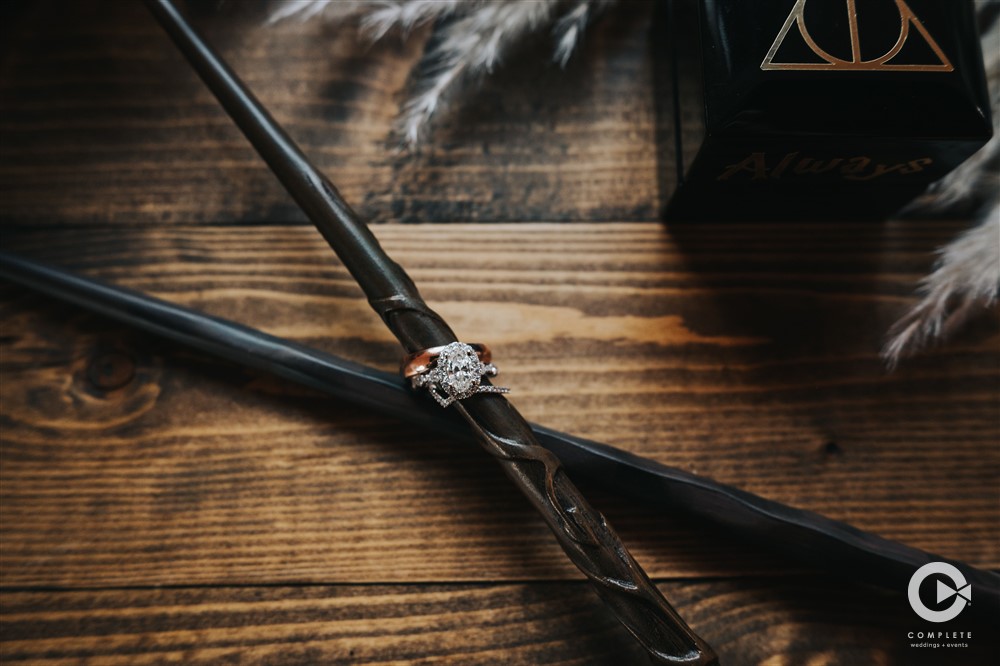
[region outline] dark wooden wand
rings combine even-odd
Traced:
[[[946,561],[959,569],[976,590],[978,614],[988,623],[997,624],[1000,607],[1000,575],[876,536],[830,518],[760,497],[746,491],[603,444],[534,424],[530,425],[538,442],[556,454],[571,474],[586,477],[612,491],[642,500],[644,504],[674,515],[686,514],[735,536],[751,540],[812,567],[820,566],[855,583],[862,582],[903,593],[914,571],[928,562]],[[447,410],[427,410],[426,401],[405,386],[398,374],[390,374],[229,321],[61,269],[0,251],[0,277],[138,328],[234,362],[269,372],[335,397],[452,438],[473,442],[476,438],[458,414]]]
[[[496,372],[489,360],[476,358],[474,349],[461,343],[442,318],[425,304],[408,274],[384,252],[374,235],[233,72],[189,24],[170,0],[143,0],[217,99],[330,245],[363,290],[370,303],[412,359],[425,359],[425,364],[409,364],[417,386],[425,386],[441,404],[451,403],[510,477],[543,516],[571,561],[589,578],[600,597],[657,662],[679,664],[717,664],[713,650],[690,629],[653,584],[600,513],[591,507],[563,470],[556,456],[537,442],[528,424],[485,377]]]

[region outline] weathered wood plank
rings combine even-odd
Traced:
[[[426,30],[404,43],[394,38],[372,48],[357,39],[353,28],[330,28],[321,21],[265,24],[264,3],[238,2],[196,16],[196,22],[293,137],[367,219],[389,221],[653,219],[660,208],[647,40],[649,6],[640,3],[605,20],[588,35],[586,53],[564,69],[538,65],[551,59],[551,43],[534,44],[510,62],[475,97],[443,114],[433,140],[419,156],[396,152],[390,134],[410,73],[422,54]],[[65,223],[161,224],[215,221],[303,223],[305,219],[138,2],[48,2],[28,8],[0,62],[0,172],[6,219]]]
[[[931,260],[931,250],[958,225],[778,227],[685,227],[669,232],[659,225],[380,226],[377,233],[463,337],[492,342],[514,402],[533,420],[613,444],[981,566],[1000,566],[998,505],[998,318],[990,315],[950,345],[886,374],[876,357],[880,335],[909,302],[912,282]],[[0,577],[5,585],[123,585],[300,581],[384,581],[388,570],[401,581],[439,581],[576,578],[542,525],[482,454],[274,382],[210,362],[10,288],[4,289],[1,402],[3,425]],[[6,233],[8,247],[385,368],[393,368],[398,350],[318,236],[305,228],[114,230]],[[727,575],[781,569],[766,554],[605,496],[596,499],[653,576]]]
[[[645,664],[641,650],[583,584],[535,584],[527,585],[332,586],[32,592],[7,592],[0,617],[0,657],[5,663],[68,664],[240,663],[245,664],[391,664],[414,663],[477,664]],[[725,666],[760,664],[991,664],[994,656],[987,633],[949,642],[966,642],[970,648],[912,649],[906,633],[920,629],[903,597],[794,577],[787,580],[762,579],[664,583],[660,586],[697,630],[713,644]]]

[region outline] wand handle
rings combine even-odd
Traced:
[[[599,595],[656,661],[679,664],[709,664],[717,660],[711,648],[692,631],[659,592],[600,513],[592,508],[564,473],[556,456],[538,444],[525,420],[502,396],[483,392],[456,404],[458,410],[477,434],[485,448],[501,462],[503,469],[542,514],[570,559],[592,581]],[[228,66],[192,28],[170,0],[145,0],[146,4],[220,103],[331,246],[366,294],[370,303],[408,353],[456,342],[456,336],[440,316],[425,304],[411,279],[383,250],[374,236],[343,199],[337,190],[314,166]]]

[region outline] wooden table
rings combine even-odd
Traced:
[[[535,66],[550,46],[532,45],[489,80],[475,97],[444,114],[422,154],[394,152],[388,138],[410,71],[421,56],[427,33],[369,48],[347,31],[293,23],[264,27],[259,3],[234,3],[195,21],[360,212],[463,338],[491,342],[513,401],[529,419],[595,439],[981,567],[1000,568],[1000,334],[1000,318],[991,312],[947,344],[887,372],[876,355],[887,327],[914,303],[914,284],[933,264],[933,250],[963,228],[961,221],[809,225],[715,224],[666,227],[658,218],[664,199],[645,5],[612,14],[587,36],[586,51],[565,69]],[[53,664],[236,663],[640,663],[641,653],[562,554],[544,525],[485,454],[260,374],[239,369],[4,283],[0,351],[2,412],[0,660]],[[36,3],[8,27],[2,62],[0,160],[4,247],[385,369],[394,369],[400,352],[343,268],[136,2]],[[584,488],[689,622],[718,649],[724,664],[908,664],[942,657],[907,647],[916,619],[901,592],[857,585],[849,572],[820,571],[678,515],[663,515],[589,484]]]

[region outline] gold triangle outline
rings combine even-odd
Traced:
[[[855,0],[846,0],[851,30],[852,60],[848,61],[832,56],[816,44],[808,32],[804,18],[805,0],[796,1],[760,66],[761,70],[768,71],[780,70],[791,71],[898,71],[925,72],[954,72],[954,67],[934,38],[904,0],[894,0],[900,12],[901,20],[899,39],[892,49],[878,58],[862,62],[860,55]],[[773,61],[793,25],[798,25],[800,34],[810,49],[825,62],[821,63],[782,63]],[[915,27],[941,62],[935,65],[921,64],[899,64],[890,62],[902,49],[910,37],[910,26]]]

